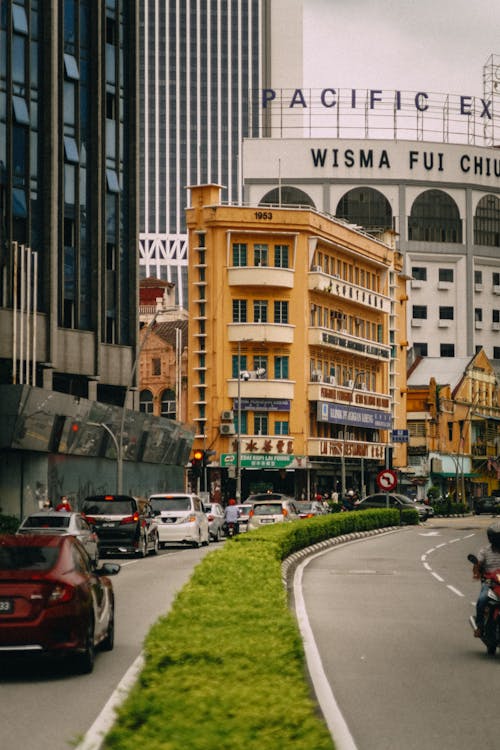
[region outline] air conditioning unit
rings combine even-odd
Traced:
[[[316,265],[312,267],[312,271],[315,272],[322,272],[322,267],[318,265]]]
[[[366,383],[361,383],[361,387],[360,385],[361,390],[366,391],[368,390]]]
[[[353,388],[354,386],[354,380],[348,380],[346,381],[345,381],[344,385],[349,388]]]
[[[234,435],[235,433],[235,429],[234,424],[229,423],[227,424],[221,424],[220,427],[220,434],[223,435]]]
[[[334,376],[329,376],[328,378],[328,382],[333,385],[336,385],[336,377]]]
[[[313,382],[321,382],[322,374],[321,370],[313,370],[312,373],[312,378],[311,378]]]
[[[231,410],[226,410],[221,412],[221,420],[223,421],[227,421],[231,422],[234,421],[234,412]]]

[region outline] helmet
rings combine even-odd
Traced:
[[[351,497],[354,496],[354,492],[352,489],[348,491],[347,495]]]
[[[228,504],[230,505],[234,505],[236,504],[235,500],[231,498],[232,499],[230,499]]]
[[[492,546],[500,550],[500,522],[495,522],[488,527],[487,532],[488,539]]]

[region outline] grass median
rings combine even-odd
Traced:
[[[155,623],[145,640],[145,665],[136,684],[119,710],[116,723],[104,740],[106,750],[233,750],[332,750],[335,746],[310,689],[301,637],[282,582],[281,563],[289,555],[303,548],[339,535],[396,525],[400,522],[400,512],[392,510],[375,510],[331,515],[271,527],[237,536],[209,555],[196,567],[190,580],[177,595],[169,614]],[[418,523],[416,511],[405,511],[405,522]]]

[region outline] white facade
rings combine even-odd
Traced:
[[[285,187],[300,190],[320,211],[339,216],[339,202],[353,189],[376,191],[386,199],[392,227],[396,232],[398,248],[405,257],[405,271],[412,280],[409,285],[408,320],[407,339],[414,351],[431,357],[448,356],[472,356],[480,346],[484,348],[489,359],[500,366],[500,155],[495,148],[457,144],[411,141],[318,138],[277,139],[246,139],[243,150],[245,202],[258,205],[273,190],[275,199]],[[458,236],[444,241],[411,239],[410,219],[418,224],[418,216],[414,213],[419,201],[428,190],[437,191],[457,214],[454,223]],[[478,222],[487,227],[488,245],[478,241]],[[478,218],[487,204],[492,206],[487,220]],[[423,234],[425,219],[416,234]],[[280,167],[279,181],[276,176],[278,163]]]

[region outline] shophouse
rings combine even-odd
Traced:
[[[500,410],[498,381],[493,366],[482,349],[473,358],[421,358],[410,368],[408,376],[407,410],[409,435],[408,464],[404,479],[407,490],[423,498],[431,487],[442,497],[448,496],[471,503],[475,497],[494,494],[500,488],[497,459],[500,452]]]
[[[392,442],[393,435],[403,433],[406,426],[406,278],[402,273],[401,255],[389,245],[311,208],[264,208],[221,204],[219,185],[192,186],[186,220],[189,232],[189,298],[188,423],[194,426],[196,448],[205,451],[210,463],[198,482],[207,482],[207,491],[246,496],[252,491],[272,489],[299,496],[351,487],[374,489],[376,474],[387,464],[406,467],[406,444]]]

